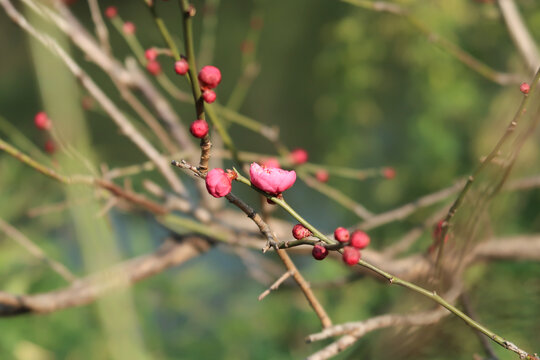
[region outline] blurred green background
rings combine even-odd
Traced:
[[[239,112],[280,128],[282,141],[291,148],[302,147],[309,151],[311,162],[361,168],[392,166],[398,173],[392,181],[377,177],[362,182],[331,178],[329,183],[378,213],[453,184],[457,178],[469,174],[501,135],[522,98],[517,85],[503,86],[490,82],[433,45],[406,21],[391,14],[376,13],[336,1],[270,1],[212,0],[205,6],[218,6],[214,64],[220,67],[224,78],[218,90],[218,100],[225,104],[242,71],[242,49],[253,13],[264,20],[256,55],[261,68]],[[106,302],[40,316],[24,316],[0,319],[0,359],[274,359],[303,358],[324,344],[304,344],[304,336],[319,330],[319,323],[299,291],[292,285],[269,295],[262,303],[256,298],[266,287],[251,278],[239,258],[220,246],[204,256],[141,283],[110,302],[125,305],[117,312]],[[158,246],[166,232],[147,216],[112,210],[107,219],[95,219],[96,228],[82,234],[80,230],[92,225],[98,206],[29,217],[28,209],[78,198],[83,205],[93,195],[91,190],[66,191],[65,187],[0,154],[0,217],[16,226],[54,258],[63,262],[79,276],[102,264],[152,251]],[[31,51],[27,36],[0,11],[0,44],[4,50],[0,60],[0,115],[41,149],[46,139],[33,125],[33,114],[43,109],[46,97],[58,99],[53,111],[59,124],[80,124],[71,139],[86,153],[90,152],[95,166],[105,163],[111,168],[145,161],[143,155],[120,135],[113,122],[97,111],[84,112],[84,124],[70,118],[81,113],[80,96],[61,92],[67,73],[62,65],[49,64],[42,49]],[[472,303],[482,323],[530,351],[539,351],[540,337],[540,266],[534,262],[479,264],[468,272],[467,283]],[[499,71],[522,74],[524,80],[531,79],[508,34],[497,6],[468,0],[438,1],[398,0],[429,27]],[[335,323],[362,319],[392,311],[409,292],[364,279],[341,288],[315,290]],[[5,236],[0,233],[0,290],[18,293],[35,293],[63,287],[63,280]],[[483,351],[472,330],[450,316],[439,327],[423,330],[427,341],[392,355],[399,359],[469,359]],[[540,191],[532,190],[504,196],[496,204],[494,233],[498,236],[540,232],[539,204]],[[288,195],[288,201],[319,228],[328,232],[341,225],[352,225],[359,220],[350,212],[300,183]],[[101,6],[118,5],[120,16],[137,24],[137,35],[144,47],[163,45],[143,1],[100,1]],[[407,344],[405,336],[394,338],[387,332],[371,333],[337,358],[383,359],[391,352],[392,343]],[[334,262],[315,263],[300,256],[296,261],[312,284],[345,276],[349,270]],[[424,212],[372,232],[373,248],[384,248],[430,214]],[[525,146],[511,178],[537,174],[539,170],[537,133]],[[271,143],[234,124],[230,129],[239,150],[274,153]],[[540,8],[534,0],[517,1],[534,38],[540,39]],[[109,80],[74,48],[72,54],[117,103],[122,102]],[[158,10],[180,42],[180,16],[176,2],[158,2]],[[78,0],[70,8],[91,31],[92,27],[86,1]],[[110,27],[114,54],[122,60],[130,53],[122,38]],[[173,103],[186,124],[194,112],[189,104]],[[141,180],[146,177],[162,182],[157,174],[133,177],[133,188],[142,191]],[[0,136],[17,144],[15,133],[0,127]],[[258,198],[243,189],[234,190],[255,205]],[[419,242],[419,250],[428,247],[432,239],[427,231]],[[172,61],[162,60],[162,67],[173,79]],[[59,80],[58,90],[41,95],[40,89],[55,87],[54,78]],[[493,345],[502,360],[513,355]],[[195,18],[196,45],[201,24],[201,16]],[[205,2],[193,2],[203,17]]]

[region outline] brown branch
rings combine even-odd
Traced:
[[[93,302],[105,294],[134,284],[144,279],[157,274],[169,268],[183,263],[207,251],[211,246],[207,241],[195,236],[190,236],[178,241],[169,240],[153,253],[135,258],[79,280],[69,287],[59,290],[33,295],[15,295],[0,291],[0,316],[6,316],[30,313],[47,313],[78,306],[82,306]]]

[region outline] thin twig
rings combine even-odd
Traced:
[[[70,272],[64,265],[48,256],[44,251],[21,232],[1,218],[0,219],[0,230],[4,232],[9,237],[10,237],[29,252],[33,256],[44,262],[54,271],[69,283],[76,281],[77,277]]]
[[[508,32],[509,32],[514,43],[518,49],[530,72],[533,73],[537,70],[540,65],[540,53],[536,43],[525,23],[514,0],[498,0],[498,4],[506,24]]]
[[[278,289],[281,284],[285,281],[291,276],[293,275],[293,271],[287,271],[280,277],[267,289],[262,293],[259,295],[258,300],[260,301],[270,294],[271,291],[274,291]]]

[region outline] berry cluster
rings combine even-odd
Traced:
[[[343,260],[347,265],[352,266],[356,264],[360,260],[361,256],[360,250],[368,246],[370,242],[370,238],[365,232],[358,230],[350,234],[348,230],[342,227],[337,227],[334,232],[334,236],[337,241],[346,245],[343,250]]]
[[[352,266],[356,264],[360,260],[361,256],[360,250],[366,248],[370,242],[370,237],[365,232],[358,230],[350,234],[348,230],[343,227],[339,227],[335,229],[334,234],[335,239],[344,246],[343,249],[342,259],[347,265]],[[311,231],[301,224],[296,224],[292,230],[293,237],[298,240],[303,239],[312,235]],[[312,256],[317,260],[322,260],[327,257],[329,251],[323,244],[317,244],[313,247]]]

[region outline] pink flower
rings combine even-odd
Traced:
[[[277,195],[290,188],[294,183],[296,179],[296,175],[295,171],[288,171],[278,168],[270,168],[262,166],[256,163],[252,163],[250,167],[250,176],[252,184],[256,187],[272,195]]]
[[[215,168],[208,172],[205,180],[206,182],[206,187],[209,193],[213,196],[217,198],[223,197],[227,195],[231,192],[232,185],[232,179],[234,177],[230,175],[220,168]]]

